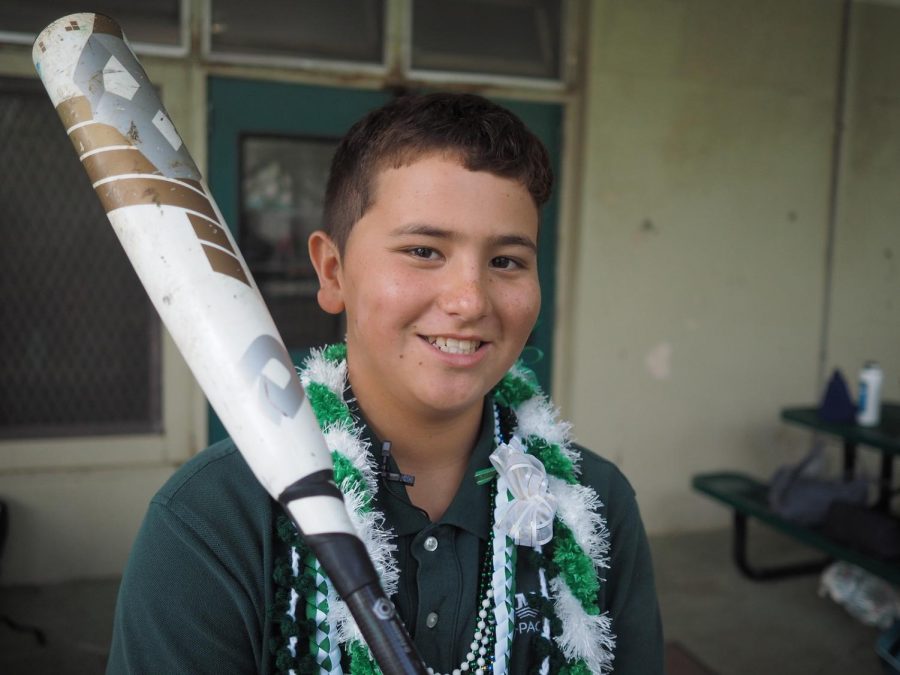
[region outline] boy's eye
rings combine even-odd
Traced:
[[[408,249],[408,253],[414,257],[429,260],[436,259],[437,253],[435,250],[429,247],[415,247]]]
[[[511,258],[504,256],[497,256],[491,260],[491,265],[496,268],[506,270],[522,267],[521,263]]]

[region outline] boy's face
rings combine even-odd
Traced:
[[[343,255],[334,265],[334,286],[319,293],[327,311],[346,309],[350,378],[356,394],[378,396],[386,403],[412,414],[447,416],[480,407],[484,395],[495,385],[519,355],[539,313],[540,295],[537,268],[538,211],[528,191],[520,183],[484,172],[469,171],[453,159],[433,154],[401,168],[383,170],[376,179],[374,203],[352,229]]]

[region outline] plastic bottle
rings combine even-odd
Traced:
[[[867,361],[859,374],[859,393],[857,415],[857,424],[861,426],[877,426],[880,421],[880,413],[881,403],[880,398],[883,379],[883,372],[876,361]]]

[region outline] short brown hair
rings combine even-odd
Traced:
[[[371,112],[351,127],[339,145],[332,160],[324,207],[325,229],[342,254],[352,228],[371,206],[375,198],[373,182],[381,170],[406,166],[429,154],[445,154],[457,158],[467,170],[482,171],[520,182],[528,191],[539,209],[550,198],[553,176],[548,154],[540,140],[510,111],[480,96],[469,94],[434,93],[436,94],[402,96]]]

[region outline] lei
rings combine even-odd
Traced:
[[[600,612],[596,601],[604,570],[609,566],[609,538],[604,517],[599,514],[600,500],[591,488],[578,484],[579,456],[569,446],[570,424],[558,420],[557,413],[537,385],[533,372],[517,363],[491,392],[496,406],[516,421],[515,439],[524,439],[520,446],[546,469],[545,484],[556,506],[551,544],[527,549],[517,546],[497,525],[509,496],[502,473],[497,479],[494,526],[482,576],[487,596],[483,602],[468,662],[453,672],[506,674],[513,633],[512,591],[517,548],[535,556],[546,618],[535,648],[537,661],[531,672],[570,675],[611,673],[615,641],[609,616]],[[272,646],[277,671],[290,674],[342,675],[341,656],[347,655],[352,675],[381,675],[345,603],[341,601],[290,520],[284,515],[277,522],[277,536],[288,545],[289,555],[275,562],[274,577],[277,589],[272,619],[277,625]],[[335,480],[342,492],[353,523],[366,546],[389,597],[397,593],[399,570],[392,554],[391,533],[382,514],[374,508],[378,474],[359,425],[344,398],[347,387],[346,344],[336,344],[311,352],[299,374],[333,457]],[[483,635],[486,624],[493,629],[492,644]],[[492,480],[493,469],[478,473]],[[495,436],[501,436],[495,411]]]

